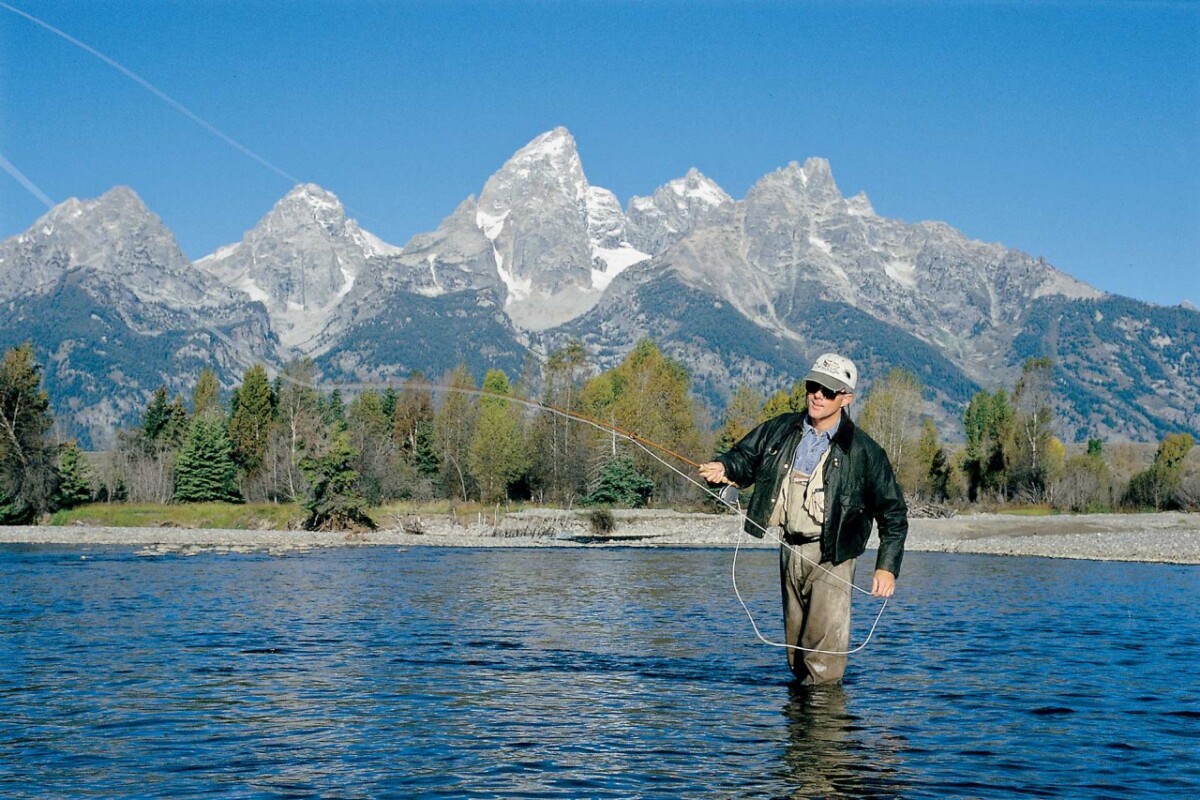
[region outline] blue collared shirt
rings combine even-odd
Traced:
[[[837,423],[826,432],[818,432],[810,423],[807,414],[802,424],[803,434],[794,456],[792,468],[807,475],[811,475],[816,468],[823,454],[829,449],[833,437],[836,433],[841,423],[841,416],[839,413]]]

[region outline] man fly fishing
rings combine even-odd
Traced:
[[[755,485],[746,515],[745,531],[760,539],[772,528],[781,540],[780,565],[785,631],[789,666],[802,684],[840,683],[845,671],[849,644],[852,582],[856,558],[864,552],[874,521],[879,527],[879,545],[871,594],[885,598],[893,596],[908,528],[906,503],[884,450],[852,422],[845,410],[853,400],[858,374],[852,360],[831,352],[819,357],[805,378],[806,412],[782,414],[756,427],[728,451],[698,468],[701,476],[711,484]]]

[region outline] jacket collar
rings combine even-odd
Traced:
[[[840,422],[831,442],[845,452],[849,451],[854,436],[855,426],[847,412],[843,408]],[[791,427],[794,432],[802,434],[805,421],[807,420],[806,412],[795,412],[792,414]]]
[[[840,422],[836,431],[833,437],[832,442],[845,452],[849,451],[854,436],[855,426],[848,415],[843,408]]]

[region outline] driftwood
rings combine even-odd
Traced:
[[[956,516],[957,510],[945,505],[911,500],[907,500],[908,512],[909,518],[950,518]]]

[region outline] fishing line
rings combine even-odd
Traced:
[[[228,135],[143,77],[107,55],[37,17],[4,2],[0,1],[0,7],[28,20],[72,44],[103,62],[135,82],[183,115],[215,136],[278,175],[296,184],[304,182],[291,175]]]
[[[763,532],[764,536],[776,542],[804,561],[825,572],[829,577],[846,585],[852,590],[868,596],[872,593],[837,575],[820,563],[806,557],[794,546],[753,520],[738,506],[661,457],[650,448],[655,448],[694,467],[700,464],[650,440],[580,414],[537,401],[478,389],[435,384],[406,382],[405,387],[435,391],[456,392],[477,397],[498,398],[537,410],[548,411],[591,426],[603,432],[625,439],[643,450],[652,458],[734,512],[740,520],[745,520]],[[731,570],[731,577],[735,595],[747,616],[756,636],[762,643],[773,647],[829,655],[848,655],[861,651],[871,640],[888,603],[885,597],[864,641],[855,648],[845,651],[835,651],[810,648],[767,639],[761,632],[737,585],[737,558],[740,550],[741,534],[736,537]],[[346,383],[317,385],[297,379],[276,368],[278,377],[295,385],[315,390],[332,386],[339,389],[358,390],[377,389],[381,387],[396,388],[390,383]],[[207,330],[232,347],[237,346],[230,338],[209,326]],[[235,361],[241,359],[234,353]]]
[[[0,153],[0,167],[16,180],[31,194],[44,204],[48,209],[52,209],[55,205],[54,201],[6,158]]]
[[[148,80],[111,57],[60,29],[33,15],[0,0],[0,8],[9,11],[50,32],[101,61],[136,83],[168,105],[216,137],[277,175],[289,181],[294,186],[306,182],[289,173],[218,128]],[[16,170],[6,161],[0,165],[50,208],[54,205],[50,199]],[[372,215],[366,214],[343,202],[343,208],[357,219],[381,222]]]
[[[592,426],[602,431],[633,443],[659,462],[732,510],[741,518],[747,520],[797,556],[857,591],[871,594],[801,554],[796,548],[756,523],[738,508],[652,451],[652,447],[692,466],[699,467],[699,463],[633,433],[548,404],[482,390],[427,384],[417,384],[416,388],[456,392],[481,397],[494,397],[535,409],[548,411]],[[271,171],[296,185],[304,182],[288,173],[228,135],[143,77],[112,58],[67,33],[32,15],[0,0],[0,7],[32,22],[100,60],[147,90],[171,107],[224,142]],[[748,617],[757,638],[766,645],[822,654],[846,655],[858,652],[870,642],[887,602],[885,598],[865,641],[856,648],[846,651],[828,651],[771,641],[762,635],[737,586],[736,567],[741,538],[740,534],[735,543],[732,572],[734,592]],[[50,209],[54,202],[0,154],[0,166]],[[356,389],[375,389],[388,384],[349,383],[333,385],[337,388]],[[317,390],[321,387],[291,377],[277,369],[277,376],[294,384]],[[209,327],[210,332],[236,349],[230,354],[245,366],[245,362],[238,357],[236,346],[230,339]]]
[[[872,597],[870,592],[840,577],[821,564],[806,557],[794,546],[763,526],[748,517],[747,513],[726,499],[719,493],[713,491],[644,447],[642,447],[650,456],[680,476],[696,485],[703,491],[733,511],[742,520],[746,521],[763,532],[764,537],[768,537],[789,550],[796,556],[826,573],[830,578],[845,584],[851,589]],[[731,571],[731,576],[734,592],[749,620],[756,636],[764,644],[775,647],[828,655],[847,655],[855,653],[865,648],[873,636],[882,614],[888,603],[888,598],[884,598],[879,610],[864,641],[858,647],[845,651],[835,651],[810,648],[769,640],[761,633],[751,612],[740,592],[737,583],[737,558],[740,550],[741,536],[736,539]],[[642,446],[640,442],[634,441],[635,445]]]

